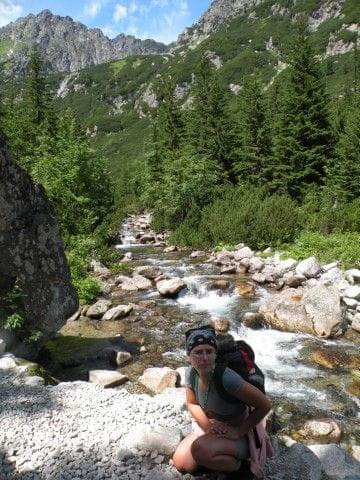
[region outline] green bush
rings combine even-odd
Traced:
[[[300,221],[304,230],[318,232],[323,234],[353,232],[360,232],[360,197],[351,202],[343,203],[334,200],[332,192],[326,189],[321,192],[310,190],[306,196],[302,205],[299,209]]]
[[[313,232],[303,232],[295,242],[294,244],[288,247],[287,254],[291,257],[298,259],[302,259],[312,256],[314,256],[324,263],[340,260],[342,268],[360,267],[360,234],[353,232],[324,235]]]
[[[100,294],[101,290],[99,283],[95,278],[88,276],[84,276],[86,277],[73,278],[73,284],[77,291],[79,298],[80,304],[89,304]]]
[[[254,248],[261,248],[268,245],[277,245],[284,242],[288,242],[294,239],[299,228],[299,224],[296,204],[287,195],[279,195],[267,196],[264,189],[260,189],[249,186],[234,188],[229,188],[223,197],[204,208],[200,227],[210,239],[212,244],[217,244],[221,242],[232,244],[243,242]]]

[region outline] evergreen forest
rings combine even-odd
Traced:
[[[159,106],[148,111],[141,127],[135,122],[133,113],[123,117],[134,127],[132,141],[122,140],[122,152],[136,142],[140,145],[135,159],[131,164],[124,159],[121,169],[109,163],[108,152],[116,147],[114,130],[98,140],[94,141],[87,135],[80,108],[73,109],[53,97],[50,79],[43,74],[44,59],[34,50],[31,54],[27,78],[21,83],[21,97],[18,85],[1,96],[1,125],[15,158],[45,189],[56,211],[75,285],[83,303],[89,302],[99,293],[99,286],[89,274],[89,260],[95,257],[117,271],[125,271],[129,265],[117,263],[119,259],[111,245],[124,215],[144,209],[153,212],[153,226],[157,231],[170,230],[172,243],[195,248],[230,247],[242,242],[257,250],[272,246],[298,259],[315,254],[324,263],[339,259],[343,267],[360,266],[360,112],[359,55],[356,47],[352,53],[346,79],[341,91],[330,91],[324,73],[324,63],[320,61],[305,23],[300,21],[286,56],[287,68],[270,83],[260,68],[255,67],[241,77],[241,88],[236,96],[231,92],[207,55],[203,54],[195,66],[190,95],[185,106],[175,93],[178,76],[172,71],[159,75],[153,83]],[[119,121],[116,126],[119,136],[124,127]],[[117,122],[116,117],[107,121]]]

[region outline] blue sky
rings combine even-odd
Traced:
[[[178,34],[193,23],[198,20],[201,15],[211,4],[211,0],[60,0],[0,0],[0,27],[5,25],[21,16],[25,16],[31,13],[36,14],[45,9],[50,9],[52,13],[64,16],[68,15],[74,19],[83,23],[89,27],[100,27],[106,35],[112,38],[120,33],[130,34],[142,39],[150,38],[167,43],[176,40]]]

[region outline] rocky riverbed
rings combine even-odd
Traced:
[[[199,322],[213,321],[218,330],[229,330],[233,335],[248,340],[256,351],[257,361],[266,374],[268,392],[275,409],[268,421],[276,454],[267,467],[267,480],[360,480],[359,447],[359,361],[357,323],[358,306],[356,269],[344,275],[335,264],[324,268],[314,259],[301,264],[280,259],[276,252],[267,252],[263,258],[241,244],[232,252],[189,252],[165,245],[166,235],[149,231],[149,216],[135,216],[123,224],[121,247],[125,263],[134,267],[131,275],[114,275],[97,262],[93,262],[94,272],[103,283],[103,295],[94,305],[85,307],[68,322],[40,359],[46,361],[52,375],[61,380],[76,380],[45,386],[42,378],[31,376],[37,370],[6,353],[0,360],[0,470],[4,479],[110,479],[121,478],[125,480],[195,478],[190,475],[181,475],[172,467],[170,458],[175,446],[190,428],[190,419],[185,410],[183,389],[179,387],[186,362],[182,346],[184,330]],[[322,291],[316,298],[326,299],[327,288],[337,286],[338,302],[331,303],[331,318],[318,320],[317,300],[306,293],[315,286]],[[296,313],[297,322],[303,329],[292,328],[283,312],[287,309]],[[198,477],[215,479],[220,476],[206,474]],[[322,311],[330,306],[323,299]],[[269,323],[284,331],[268,328]],[[6,346],[0,343],[0,354]],[[260,316],[258,307],[265,309]]]

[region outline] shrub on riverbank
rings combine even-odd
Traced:
[[[195,247],[213,246],[220,243],[233,244],[243,242],[253,248],[260,248],[270,245],[276,245],[293,241],[299,229],[299,222],[296,203],[286,195],[267,195],[265,189],[260,189],[248,186],[236,187],[229,187],[221,198],[216,200],[207,206],[200,212],[191,213],[174,233],[171,240],[176,243],[189,245]]]
[[[324,263],[340,260],[342,268],[360,267],[360,233],[353,232],[341,233],[336,233],[328,235],[323,235],[319,233],[311,232],[302,232],[296,241],[286,249],[286,255],[298,259],[302,259],[312,256],[314,256]]]

